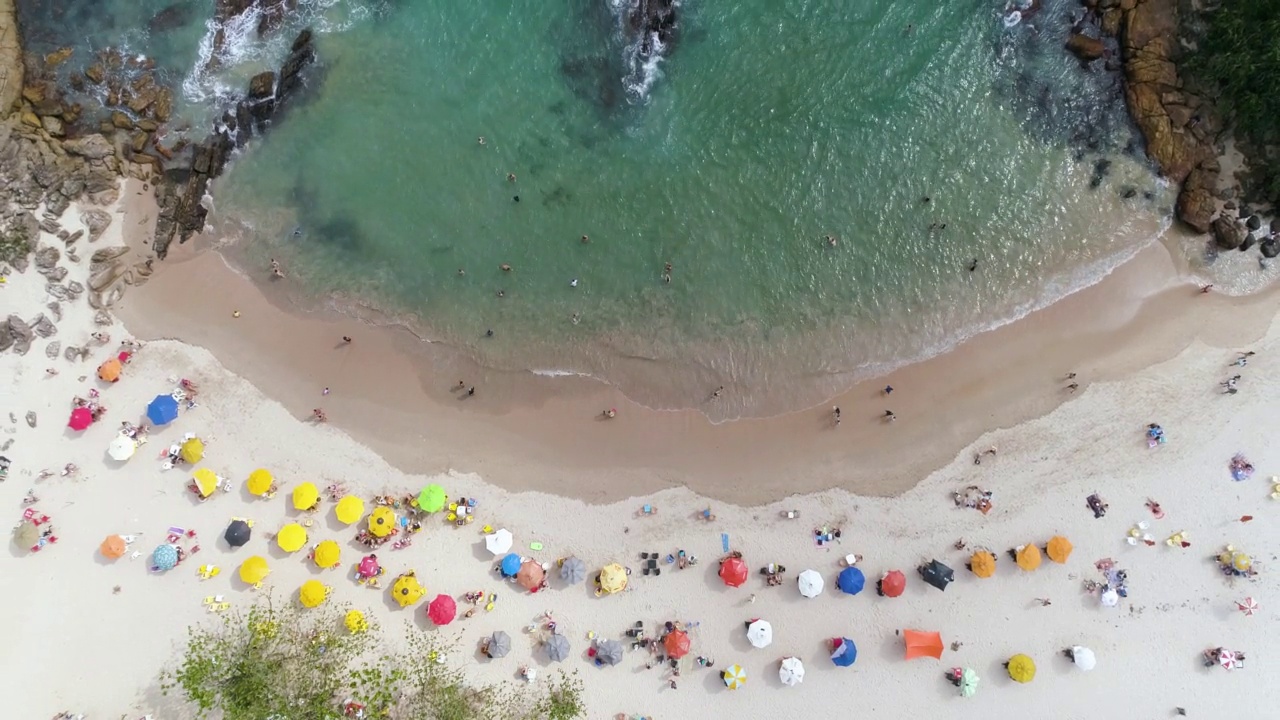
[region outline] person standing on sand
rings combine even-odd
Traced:
[[[837,426],[841,423],[841,410],[838,406],[834,406],[832,410],[834,421]]]
[[[342,339],[345,344],[348,344],[352,343],[352,338],[349,336],[343,336]]]
[[[1213,284],[1207,284],[1200,287],[1200,294],[1207,294],[1211,291],[1214,286]]]
[[[886,386],[883,391],[885,395],[890,395],[894,390],[894,388],[890,385],[886,385]]]
[[[1069,392],[1074,393],[1078,390],[1079,384],[1072,381],[1066,388]]]
[[[470,386],[467,391],[467,397],[471,397],[475,395],[476,390],[475,386]]]
[[[883,416],[886,420],[891,422],[896,420],[896,416],[894,412],[890,410],[885,410],[884,416]]]

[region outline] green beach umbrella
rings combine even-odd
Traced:
[[[421,510],[434,513],[439,511],[444,507],[446,496],[443,487],[437,484],[428,484],[420,493],[417,499],[418,506]]]
[[[976,672],[970,668],[964,668],[961,675],[960,693],[962,697],[971,697],[976,693],[979,682],[979,678]]]

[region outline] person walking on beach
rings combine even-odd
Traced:
[[[344,343],[344,344],[348,344],[352,343],[352,338],[349,336],[343,336],[342,339]]]
[[[1078,383],[1072,382],[1066,388],[1069,392],[1074,393],[1078,389],[1079,385]]]
[[[313,419],[318,422],[327,422],[327,415],[322,408],[314,408],[313,411]]]
[[[476,390],[475,386],[470,386],[467,390],[467,397],[471,397],[475,395]]]
[[[886,386],[883,391],[885,395],[890,395],[894,390],[894,388],[890,385],[886,385]]]
[[[841,410],[838,406],[834,406],[832,410],[832,414],[834,419],[834,423],[838,426],[841,422]]]
[[[712,395],[712,399],[717,399],[721,397],[724,390],[724,386],[720,386],[715,390],[713,391]]]
[[[1211,291],[1214,286],[1213,284],[1207,284],[1200,287],[1200,294],[1207,294]]]

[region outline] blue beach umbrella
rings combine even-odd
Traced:
[[[836,666],[845,667],[853,665],[856,660],[857,654],[857,650],[853,640],[846,638],[837,638],[833,640],[833,648],[831,656],[832,661]]]
[[[844,594],[855,595],[863,590],[865,583],[865,577],[861,570],[855,567],[847,567],[839,573],[837,581],[837,586]]]
[[[177,401],[172,397],[168,395],[157,395],[147,407],[147,417],[153,424],[158,426],[168,424],[177,418],[179,406]]]
[[[514,577],[519,571],[522,564],[521,557],[517,554],[511,553],[503,557],[501,564],[501,571],[504,576],[509,577]]]
[[[152,558],[154,570],[163,571],[171,569],[178,564],[178,555],[177,548],[171,544],[164,544],[157,547],[153,552]]]

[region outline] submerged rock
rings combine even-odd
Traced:
[[[1236,221],[1224,215],[1220,215],[1212,224],[1212,230],[1216,244],[1221,248],[1229,250],[1238,248],[1244,242],[1246,234],[1244,227]]]

